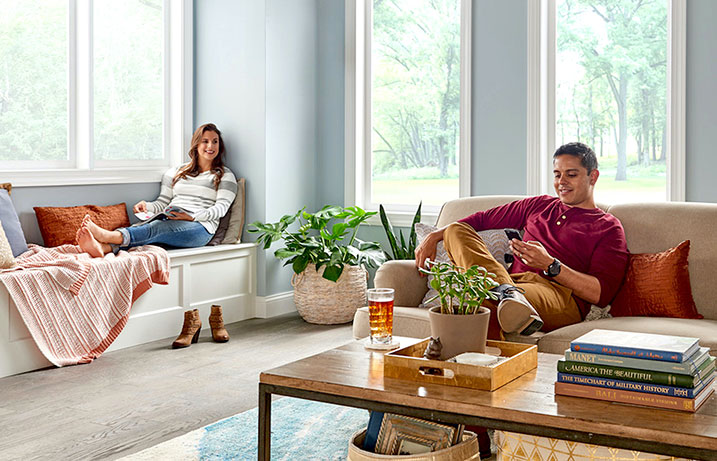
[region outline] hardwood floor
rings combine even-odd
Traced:
[[[269,319],[254,319],[227,325],[231,340],[224,344],[212,343],[207,323],[198,342],[187,349],[171,350],[172,338],[105,354],[91,364],[42,370],[0,379],[0,460],[61,459],[115,459],[148,447],[256,406],[258,376],[260,372],[352,341],[351,325],[325,326],[307,324],[294,313]]]

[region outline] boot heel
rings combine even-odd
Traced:
[[[192,338],[191,343],[194,344],[198,342],[199,337],[201,330],[201,326],[196,332]]]

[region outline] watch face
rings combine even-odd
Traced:
[[[553,261],[549,267],[548,272],[551,277],[557,276],[560,272],[560,263],[557,259]]]

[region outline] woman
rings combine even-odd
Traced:
[[[238,184],[234,175],[224,164],[225,147],[220,132],[214,124],[206,124],[199,127],[193,135],[189,155],[189,163],[169,170],[163,175],[159,197],[153,202],[141,201],[133,206],[134,213],[144,212],[159,213],[165,211],[168,206],[178,207],[189,212],[168,211],[166,219],[158,219],[142,224],[110,231],[97,226],[87,214],[77,232],[77,240],[82,250],[94,257],[102,257],[107,253],[147,244],[158,243],[179,247],[196,247],[206,245],[216,232],[220,218],[226,214],[235,198]],[[180,335],[172,344],[172,348],[183,348],[197,342],[201,327],[198,309],[184,312],[184,323]],[[217,342],[225,342],[230,339],[224,325],[221,307],[213,304],[209,318],[213,340]]]
[[[199,127],[193,135],[189,155],[190,161],[182,166],[168,170],[163,176],[159,198],[151,202],[140,201],[132,207],[135,213],[142,212],[161,213],[169,206],[180,208],[188,212],[170,212],[166,219],[158,219],[147,223],[114,230],[104,229],[96,225],[87,214],[77,232],[77,241],[82,250],[94,257],[101,257],[107,253],[142,245],[157,243],[186,248],[206,245],[216,232],[220,218],[226,214],[236,195],[237,185],[235,176],[224,164],[225,147],[220,132],[214,124],[206,124]]]

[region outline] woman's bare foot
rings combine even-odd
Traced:
[[[77,240],[79,245],[83,252],[87,253],[93,257],[103,257],[105,253],[104,248],[102,244],[96,240],[87,227],[81,227],[77,233]]]
[[[121,244],[123,239],[122,234],[118,231],[110,231],[100,227],[92,221],[90,215],[86,214],[83,219],[81,226],[81,228],[86,228],[99,243],[108,243]]]

